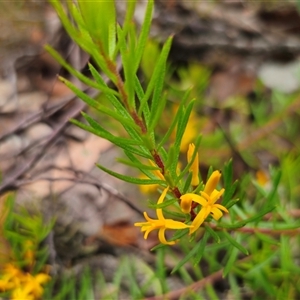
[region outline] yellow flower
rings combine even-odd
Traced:
[[[148,216],[146,212],[144,212],[144,216],[147,221],[148,222],[143,222],[135,223],[134,226],[140,226],[142,232],[146,232],[144,234],[144,239],[148,239],[147,238],[150,232],[157,229],[159,230],[158,235],[159,239],[162,244],[166,244],[171,245],[175,244],[175,241],[170,241],[168,242],[165,237],[165,230],[168,229],[181,229],[193,227],[191,225],[187,225],[181,222],[172,220],[173,219],[165,219],[162,212],[162,209],[158,208],[156,211],[158,219],[152,219]],[[167,193],[169,188],[167,187],[163,192],[160,197],[157,203],[157,204],[161,204],[163,201]]]
[[[30,274],[26,274],[26,276],[24,279],[24,284],[23,282],[24,287],[24,291],[25,291],[31,296],[32,294],[35,298],[39,298],[42,296],[43,292],[43,288],[41,285],[49,281],[52,278],[48,275],[43,273],[41,273],[34,276],[33,276]]]
[[[14,289],[11,295],[11,300],[35,300],[36,298],[32,295],[28,294],[30,293],[30,290],[28,288],[24,288],[23,286],[21,287],[17,287],[19,288]]]
[[[22,280],[23,272],[19,269],[14,266],[15,265],[8,263],[10,264],[6,264],[3,269],[3,274],[4,274],[0,280],[0,291],[6,291],[14,288],[19,285],[21,280]]]
[[[190,235],[194,232],[200,227],[207,217],[208,217],[210,213],[215,220],[219,220],[223,215],[223,211],[228,213],[228,209],[223,206],[215,203],[224,193],[224,188],[219,191],[215,189],[220,179],[221,175],[220,171],[214,171],[208,180],[203,191],[200,192],[200,195],[189,193],[185,194],[180,197],[181,201],[181,208],[184,213],[190,213],[192,206],[193,201],[200,204],[202,207],[192,223],[193,227],[190,228]]]
[[[199,169],[199,162],[198,153],[197,153],[193,162],[189,170],[189,172],[192,172],[192,183],[191,181],[192,186],[198,186],[199,184],[199,175],[198,177]],[[190,162],[193,155],[195,151],[195,146],[192,142],[189,146],[187,153],[187,159],[188,163]]]
[[[49,281],[51,277],[49,275],[41,273],[34,276],[28,273],[23,272],[23,271],[16,267],[12,264],[7,264],[3,269],[3,274],[4,274],[0,280],[0,291],[11,291],[11,299],[16,300],[23,300],[40,299],[43,293],[43,289],[41,285]]]

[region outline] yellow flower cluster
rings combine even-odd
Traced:
[[[144,238],[146,239],[151,231],[158,229],[158,237],[161,243],[171,245],[175,244],[175,241],[166,241],[165,234],[166,229],[182,229],[189,228],[189,234],[193,233],[202,225],[206,218],[210,215],[216,220],[219,220],[222,216],[224,211],[228,213],[227,208],[222,205],[216,203],[224,193],[224,189],[218,190],[216,189],[222,174],[218,171],[214,171],[206,183],[203,191],[201,191],[199,195],[194,193],[187,193],[180,196],[180,207],[182,212],[186,214],[190,214],[192,219],[192,224],[186,224],[180,221],[175,221],[171,219],[165,219],[161,208],[156,209],[157,219],[151,219],[144,211],[144,216],[147,222],[138,222],[133,225],[141,227],[141,231],[144,232]],[[199,185],[199,163],[198,154],[197,152],[189,170],[192,174],[192,186],[195,187]],[[187,157],[188,163],[190,163],[195,151],[195,146],[191,143],[187,152]],[[168,186],[163,192],[160,197],[157,204],[162,204],[169,189]],[[201,207],[196,214],[195,211],[200,204]]]
[[[0,279],[0,291],[3,292],[11,291],[11,300],[33,300],[40,299],[43,293],[43,289],[42,284],[47,282],[52,278],[48,275],[43,273],[38,274],[34,276],[29,273],[23,271],[11,263],[5,265],[3,269],[3,273]]]

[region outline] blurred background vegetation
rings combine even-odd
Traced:
[[[151,34],[141,65],[140,78],[146,85],[152,73],[161,45],[171,33],[175,35],[169,59],[165,87],[168,92],[168,107],[159,123],[159,132],[165,133],[186,90],[191,87],[191,98],[196,98],[196,104],[186,131],[182,148],[182,162],[185,163],[186,146],[201,134],[202,138],[199,155],[201,175],[205,181],[210,164],[217,169],[232,158],[233,166],[233,181],[239,180],[238,188],[234,197],[239,199],[239,203],[231,214],[231,218],[242,219],[264,209],[269,202],[277,204],[276,210],[266,216],[257,227],[255,223],[231,233],[232,238],[241,243],[250,254],[245,255],[229,244],[211,241],[211,245],[192,255],[190,263],[171,274],[171,270],[194,246],[186,241],[173,248],[161,248],[153,252],[148,251],[159,242],[155,235],[145,242],[132,223],[140,218],[150,199],[157,197],[156,188],[136,187],[111,178],[93,166],[99,161],[112,169],[125,174],[132,171],[114,160],[122,154],[109,143],[86,133],[67,122],[71,118],[79,118],[80,111],[88,109],[56,78],[57,73],[66,77],[82,89],[86,89],[42,49],[46,41],[60,52],[71,65],[88,76],[87,64],[89,57],[78,48],[66,34],[55,13],[46,1],[0,2],[0,100],[0,181],[1,204],[7,199],[9,191],[15,191],[14,210],[24,217],[13,222],[19,226],[6,225],[19,235],[27,224],[40,224],[36,218],[43,220],[49,236],[35,243],[41,250],[48,249],[49,274],[53,279],[44,292],[43,299],[163,299],[162,294],[168,299],[296,299],[300,297],[299,239],[300,159],[300,117],[300,24],[299,3],[294,1],[214,1],[156,0]],[[1,221],[1,269],[11,258],[13,251],[8,245],[11,237],[3,234],[4,222]],[[90,113],[115,131],[121,130],[118,126],[89,109]],[[137,4],[136,21],[140,25],[146,3],[142,1]],[[116,1],[119,21],[124,17],[124,2]],[[56,223],[50,231],[48,225],[53,219]],[[224,262],[229,260],[231,269],[227,268]],[[105,103],[106,99],[98,94],[99,99]],[[2,215],[7,215],[2,204]],[[20,207],[26,207],[27,214]]]

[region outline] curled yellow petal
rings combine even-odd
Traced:
[[[186,194],[180,197],[181,200],[180,205],[180,206],[183,213],[190,213],[191,210],[192,198],[189,194]]]
[[[190,228],[190,230],[189,234],[191,234],[195,232],[202,224],[206,218],[207,216],[207,210],[209,215],[209,210],[205,207],[203,208],[202,208],[195,218],[192,223],[193,227]]]
[[[223,215],[223,214],[220,209],[215,206],[211,209],[211,213],[212,217],[216,220],[219,220]]]
[[[206,184],[203,192],[209,195],[209,197],[214,190],[215,190],[217,185],[219,181],[221,176],[221,172],[217,170],[211,174],[211,175]]]

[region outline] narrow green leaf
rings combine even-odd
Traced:
[[[179,118],[177,126],[176,136],[174,144],[174,160],[173,160],[171,165],[170,166],[170,171],[172,175],[173,175],[175,179],[177,176],[176,172],[177,168],[177,164],[179,159],[180,151],[180,147],[183,135],[186,129],[190,114],[192,110],[195,101],[193,99],[188,105],[186,109],[186,111],[182,119]]]
[[[198,252],[200,247],[200,243],[197,243],[191,251],[176,265],[171,272],[171,274],[173,274],[177,271],[193,257],[194,257],[197,252]]]
[[[123,181],[139,185],[153,185],[151,184],[165,185],[165,182],[161,180],[147,179],[141,179],[124,175],[117,173],[98,164],[96,164],[98,168],[99,168],[105,172]]]
[[[149,36],[150,29],[151,25],[153,6],[154,6],[154,2],[153,0],[149,0],[147,4],[147,6],[144,18],[143,17],[143,22],[136,49],[134,67],[134,73],[136,73],[139,67],[142,56],[143,55],[146,43]]]
[[[127,98],[126,100],[131,108],[135,108],[134,86],[135,74],[133,69],[133,65],[132,60],[133,60],[133,56],[129,49],[127,47],[125,35],[123,31],[119,25],[117,28],[118,38],[119,42],[120,40],[120,50],[122,59],[124,75],[125,75],[125,84],[124,86],[127,93]]]
[[[238,249],[236,247],[232,246],[233,247],[228,247],[227,250],[230,254],[223,271],[223,278],[227,276],[228,274],[232,269],[237,258],[238,254]]]
[[[159,77],[162,72],[162,70],[165,66],[169,51],[171,46],[172,40],[172,38],[169,38],[164,45],[157,63],[149,83],[146,90],[144,97],[140,103],[140,108],[139,106],[138,114],[141,116],[144,106],[148,101],[151,94],[155,86],[159,84],[163,84],[164,80],[165,79]],[[156,107],[152,106],[151,111]]]
[[[111,142],[115,141],[119,144],[122,143],[126,145],[140,145],[140,142],[135,140],[129,139],[127,138],[117,137],[113,135],[102,127],[102,126],[86,113],[82,112],[82,115],[85,119],[95,130],[100,132],[103,136],[105,135]]]
[[[80,284],[77,299],[80,300],[93,299],[90,294],[92,291],[93,290],[91,286],[92,285],[91,280],[91,275],[89,269],[86,267],[82,275],[80,280]]]
[[[94,99],[90,97],[85,93],[79,89],[69,81],[61,77],[58,78],[67,86],[80,98],[91,107],[92,107],[101,112],[111,117],[116,120],[120,123],[124,125],[125,124],[132,127],[133,129],[138,130],[139,128],[133,121],[132,119],[125,118],[118,113],[112,110],[101,104]]]
[[[220,243],[220,238],[218,234],[208,225],[205,223],[204,222],[204,226],[207,231],[214,239],[217,243]]]
[[[271,244],[278,245],[280,245],[279,241],[275,239],[268,235],[260,233],[261,232],[256,231],[255,234],[258,238],[264,242]]]
[[[165,93],[162,97],[160,94],[160,101],[157,103],[155,108],[151,108],[151,112],[149,118],[150,121],[148,126],[148,130],[151,132],[153,131],[158,122],[161,118],[162,113],[165,107],[167,98],[167,94]],[[154,103],[151,104],[154,105]]]
[[[103,79],[99,73],[91,63],[88,63],[89,69],[94,79],[98,85],[98,89],[104,93],[105,94],[113,95],[115,96],[119,96],[119,93],[113,89],[109,88],[106,83]]]
[[[191,89],[188,89],[185,93],[181,101],[176,114],[173,119],[169,128],[167,132],[158,145],[157,147],[158,151],[166,141],[169,140],[170,136],[174,130],[177,124],[179,118],[182,113],[183,115],[183,109],[191,92]]]
[[[156,167],[151,165],[147,165],[143,164],[139,161],[138,162],[134,162],[130,160],[131,161],[121,158],[117,158],[117,161],[128,166],[130,166],[136,168],[140,170],[153,170],[151,171],[160,170]]]
[[[127,1],[126,13],[125,18],[123,25],[123,29],[126,35],[129,29],[129,25],[130,27],[134,19],[134,15],[136,6],[136,0],[130,0],[132,1]]]
[[[187,218],[188,216],[190,216],[183,213],[169,210],[167,213],[168,216],[172,217],[172,219],[176,219],[181,220],[187,219],[185,220],[188,221]],[[178,203],[174,202],[173,204],[177,206]]]
[[[45,45],[44,47],[46,51],[50,53],[51,56],[71,74],[85,84],[96,89],[101,90],[102,87],[98,85],[98,84],[82,74],[82,73],[76,70],[64,60],[60,54],[50,46],[49,45]]]
[[[230,208],[238,202],[241,200],[239,199],[234,199],[230,201],[226,204],[226,208],[229,209]],[[223,200],[221,204],[224,205]]]
[[[271,192],[270,193],[267,198],[266,205],[275,205],[278,204],[274,202],[276,202],[276,198],[275,196],[278,190],[278,188],[281,178],[282,172],[281,170],[277,170],[274,177],[271,179],[273,179],[272,182],[273,183]]]
[[[161,146],[159,150],[158,148],[158,152],[161,157],[163,161],[167,161],[168,157],[168,154],[166,150],[162,147]]]
[[[199,264],[199,263],[201,260],[205,250],[205,248],[207,244],[208,239],[210,235],[207,230],[205,232],[200,242],[199,243],[199,247],[197,252],[194,258],[193,264],[195,265]]]
[[[165,208],[177,202],[178,200],[179,199],[173,198],[171,199],[162,201],[164,202],[160,204],[150,204],[148,205],[150,209],[151,208],[156,209],[160,208],[162,208],[160,209]]]
[[[230,243],[240,251],[246,255],[250,255],[249,254],[248,250],[241,245],[237,240],[241,240],[238,238],[234,239],[227,231],[223,230],[223,235],[227,238]]]
[[[219,223],[219,225],[221,228],[234,229],[242,227],[249,223],[253,222],[257,220],[260,220],[263,216],[272,211],[277,207],[275,206],[271,207],[267,207],[255,215],[245,220],[240,221],[234,224],[231,224]]]
[[[153,179],[157,179],[156,175],[151,171],[145,168],[140,169],[141,172],[145,174],[148,178]],[[131,152],[124,150],[125,155],[134,163],[136,164],[140,163],[139,161]],[[159,170],[158,167],[157,170]],[[151,158],[152,160],[152,157]]]
[[[152,156],[135,148],[128,146],[128,145],[118,141],[118,138],[110,134],[108,134],[108,135],[103,132],[100,132],[96,130],[92,127],[82,123],[77,120],[74,119],[70,120],[70,122],[86,131],[90,132],[100,137],[108,140],[109,141],[110,141],[121,148],[128,151],[145,158],[150,159],[151,157]]]
[[[238,183],[236,180],[233,184],[233,173],[232,158],[229,162],[224,165],[223,174],[224,187],[225,191],[223,195],[222,205],[223,205],[227,207],[226,205],[232,198],[235,192],[238,185]]]
[[[288,236],[281,235],[280,238],[280,258],[282,271],[289,271],[293,268],[295,263],[294,264],[293,258],[292,260],[293,255],[291,252],[292,247],[291,249],[290,237]]]
[[[95,40],[91,36],[90,32],[86,25],[86,23],[82,16],[81,12],[78,10],[78,6],[74,3],[70,1],[67,1],[68,9],[70,13],[76,24],[77,34],[70,35],[73,40],[87,53],[89,53],[96,63],[105,74],[115,83],[115,76],[107,66],[107,62],[104,58],[102,54],[99,50],[99,40]],[[112,39],[112,34],[114,39],[116,39],[115,28],[115,24],[114,21],[112,26],[110,25],[107,31],[108,35],[109,35],[109,39]],[[108,55],[110,54],[109,51],[113,48],[115,43],[113,42],[109,46],[110,49],[104,49],[103,44],[101,45],[103,50]]]
[[[191,185],[192,177],[193,174],[191,173],[189,173],[187,179],[185,181],[184,186],[182,192],[182,194],[186,194],[187,193],[190,186]],[[175,182],[177,182],[175,185],[177,185],[178,184],[177,179]]]
[[[115,76],[110,71],[107,67],[103,58],[99,52],[98,46],[94,44],[87,30],[83,28],[84,23],[81,15],[76,5],[72,1],[67,1],[67,6],[70,13],[77,26],[74,26],[74,23],[70,21],[69,17],[66,13],[64,8],[61,3],[61,1],[53,0],[49,0],[55,9],[62,23],[68,34],[75,42],[77,44],[86,52],[90,54],[94,59],[100,68],[105,72],[107,76],[115,82]]]
[[[165,258],[165,248],[160,248],[156,253],[156,264],[155,262],[156,268],[156,275],[159,280],[161,284],[162,289],[162,293],[167,292],[168,288],[167,279],[166,281],[167,276],[166,275]]]

